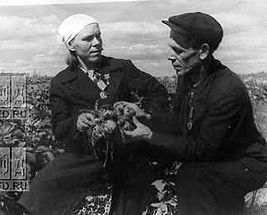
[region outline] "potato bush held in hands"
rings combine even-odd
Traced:
[[[96,116],[95,120],[96,122],[95,126],[88,128],[87,132],[89,140],[88,140],[90,145],[102,164],[102,165],[106,166],[108,161],[112,159],[114,144],[119,144],[124,142],[124,138],[123,131],[126,130],[134,130],[136,127],[133,121],[133,116],[135,116],[135,110],[131,108],[121,105],[117,105],[114,107],[110,106],[106,107],[103,107],[98,110],[94,111],[94,115]]]

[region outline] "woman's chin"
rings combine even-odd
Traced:
[[[86,60],[90,63],[95,63],[99,62],[101,58],[101,54],[98,55],[92,56],[91,56]]]

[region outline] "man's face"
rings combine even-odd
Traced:
[[[77,35],[70,44],[73,48],[78,57],[83,60],[85,64],[88,63],[93,63],[97,62],[100,58],[102,50],[102,42],[100,29],[98,24],[92,24],[85,26]]]
[[[200,60],[198,54],[198,50],[193,49],[192,47],[188,48],[185,48],[181,45],[177,43],[177,39],[176,42],[172,37],[172,33],[169,41],[170,53],[168,57],[168,60],[170,60],[178,76],[182,76],[188,73],[193,70],[199,66],[201,61]]]

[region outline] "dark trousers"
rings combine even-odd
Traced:
[[[176,189],[177,193],[180,198],[180,207],[181,215],[238,215],[243,213],[244,203],[244,196],[246,193],[259,188],[263,185],[266,179],[266,168],[261,169],[264,171],[259,171],[261,165],[264,166],[261,162],[256,162],[253,160],[247,159],[249,160],[244,160],[232,162],[226,162],[222,163],[218,162],[200,163],[184,163],[175,179]],[[257,165],[257,169],[251,169],[250,161]]]
[[[126,158],[118,161],[121,163],[114,165],[118,168],[114,172],[112,184],[113,188],[112,198],[113,198],[112,206],[112,210],[110,214],[115,215],[137,215],[141,214],[145,207],[147,203],[148,193],[150,185],[153,180],[153,175],[151,171],[147,167],[145,163],[141,162],[140,160],[135,163],[127,162]],[[137,163],[141,165],[138,167]],[[143,163],[144,166],[141,166]]]
[[[45,166],[34,179],[30,187],[30,192],[26,192],[20,197],[19,203],[29,210],[34,215],[67,215],[72,214],[77,205],[88,195],[92,195],[100,189],[103,183],[102,182],[107,180],[107,174],[98,161],[93,155],[78,155],[71,153],[65,153],[60,155],[54,160]]]

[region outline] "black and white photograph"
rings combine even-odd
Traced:
[[[267,214],[267,14],[267,1],[262,0],[0,0],[0,215],[263,215]]]

